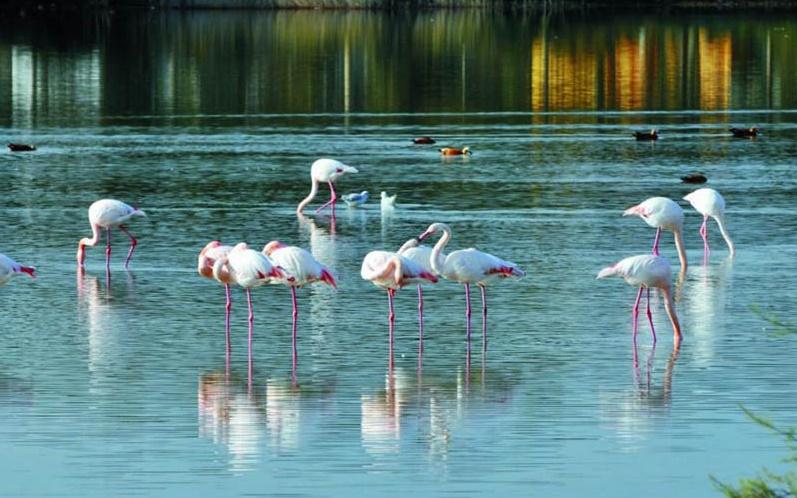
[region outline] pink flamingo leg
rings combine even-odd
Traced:
[[[657,257],[660,253],[659,252],[659,245],[661,233],[661,228],[657,228],[657,230],[652,250],[652,254],[656,255]]]
[[[468,349],[470,348],[471,338],[471,316],[472,312],[471,308],[470,289],[470,283],[465,283],[466,306],[467,338]]]
[[[231,292],[229,284],[225,284],[226,305],[225,306],[225,324],[226,346],[226,351],[229,353],[231,350],[230,324],[231,304]]]
[[[292,318],[292,361],[293,369],[295,370],[298,362],[297,345],[297,328],[298,310],[296,294],[296,288],[291,285],[292,307],[293,305]]]
[[[419,352],[423,351],[424,328],[423,317],[423,294],[421,285],[417,285],[418,301],[419,330]]]
[[[110,268],[111,246],[111,229],[110,227],[106,229],[106,269],[108,272]]]
[[[334,184],[329,180],[328,183],[330,190],[330,200],[318,208],[317,207],[316,213],[318,213],[328,206],[332,205],[332,212],[334,217],[335,203],[337,199],[336,192],[334,188]]]
[[[486,290],[486,286],[480,285],[481,294],[482,300],[482,311],[483,345],[483,350],[486,350],[487,340],[487,309]]]
[[[127,269],[129,268],[129,263],[132,257],[134,251],[137,245],[137,241],[133,235],[128,231],[126,227],[122,226],[119,226],[120,230],[127,234],[131,241],[131,245],[126,258],[124,267]]]
[[[249,327],[248,334],[248,359],[251,369],[252,359],[253,332],[254,317],[253,310],[251,293],[251,289],[246,289],[248,306],[249,313],[248,318],[248,323]]]
[[[636,341],[636,337],[638,329],[638,323],[639,305],[644,288],[640,287],[638,292],[632,312],[633,326],[633,335],[632,337],[635,344]]]
[[[710,248],[708,240],[707,229],[708,216],[704,214],[704,220],[699,232],[704,242],[704,257],[707,258],[710,254]]]
[[[393,356],[394,334],[394,325],[395,317],[393,299],[394,299],[395,291],[394,289],[388,289],[389,313],[388,317],[389,321],[389,368],[393,369],[393,362],[394,354]]]
[[[646,288],[646,313],[650,326],[654,344],[655,344],[656,340],[656,335],[652,317],[652,314],[650,306],[650,288]]]

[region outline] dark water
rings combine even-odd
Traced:
[[[793,322],[797,244],[794,166],[797,132],[797,19],[783,18],[510,19],[476,12],[432,12],[411,17],[309,12],[265,14],[248,12],[125,17],[4,27],[0,32],[0,123],[4,140],[36,143],[40,150],[27,154],[0,153],[0,251],[39,268],[38,280],[19,279],[0,289],[0,496],[407,496],[710,496],[709,474],[732,481],[764,465],[779,470],[782,446],[742,414],[739,403],[786,425],[797,425]],[[657,194],[679,199],[691,190],[678,177],[701,170],[726,197],[728,224],[739,254],[731,261],[713,223],[711,261],[701,265],[700,215],[687,208],[686,239],[691,266],[677,286],[677,304],[686,340],[676,352],[659,297],[653,299],[659,340],[654,350],[644,322],[636,355],[630,340],[633,289],[619,281],[595,281],[598,269],[624,256],[648,251],[654,234],[641,220],[620,218],[623,208]],[[467,362],[462,287],[445,282],[426,290],[426,341],[420,369],[413,290],[398,295],[395,368],[388,370],[386,295],[359,277],[360,262],[369,249],[395,249],[435,220],[454,227],[453,248],[477,247],[518,263],[530,276],[490,288],[489,351],[477,340]],[[293,380],[290,355],[290,294],[281,286],[256,289],[254,370],[250,388],[246,360],[246,313],[242,294],[234,292],[232,368],[225,372],[222,288],[195,274],[196,253],[213,238],[259,245],[275,238],[308,248],[335,272],[340,289],[312,288],[299,291],[299,365]],[[326,216],[297,219],[294,205],[307,194],[309,165],[321,156],[337,157],[361,171],[338,182],[341,192],[384,190],[399,197],[395,214],[382,216],[376,201],[357,211],[341,207],[334,223]],[[118,198],[144,208],[150,216],[130,224],[141,242],[129,273],[122,269],[124,235],[117,234],[110,282],[106,281],[102,248],[89,249],[86,275],[75,274],[76,241],[90,233],[85,208],[102,197]],[[474,149],[472,158],[442,161],[433,148],[412,146],[408,138],[422,134]],[[757,140],[729,139],[729,125],[757,125],[764,130]],[[636,143],[631,131],[659,127],[659,143]],[[663,254],[678,261],[667,235]]]

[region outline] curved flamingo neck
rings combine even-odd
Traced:
[[[302,214],[302,211],[306,205],[310,203],[317,194],[318,190],[318,181],[315,177],[311,176],[312,181],[311,190],[309,194],[306,198],[301,201],[297,207],[296,214]]]
[[[720,231],[728,246],[731,256],[735,256],[735,248],[734,244],[729,235],[725,224],[723,216],[718,216],[715,218],[718,224]]]
[[[681,271],[684,271],[687,267],[687,260],[684,245],[683,239],[682,230],[674,230],[674,237],[675,243],[679,258],[681,266]]]
[[[100,234],[100,228],[96,223],[91,223],[92,233],[92,238],[82,238],[79,242],[77,253],[77,259],[78,263],[82,266],[84,262],[85,258],[85,246],[95,246],[99,242]]]
[[[233,282],[233,279],[228,267],[226,265],[227,261],[226,258],[219,258],[214,262],[212,273],[214,278],[218,281],[227,285]]]
[[[402,264],[401,257],[397,256],[393,259],[394,265],[393,263],[394,269],[394,278],[396,285],[400,286],[402,285],[403,269]]]
[[[446,227],[442,229],[444,231],[442,236],[435,245],[432,251],[430,264],[431,263],[433,271],[443,276],[443,272],[445,265],[445,260],[442,255],[442,251],[450,240],[452,235],[450,228]]]

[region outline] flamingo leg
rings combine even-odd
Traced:
[[[487,341],[487,306],[486,291],[486,287],[480,284],[480,288],[482,300],[482,317],[483,345],[483,349],[486,349]]]
[[[297,345],[297,328],[298,310],[296,294],[296,288],[291,285],[291,293],[293,310],[292,313],[292,359],[293,369],[295,370],[298,362]]]
[[[120,225],[119,227],[121,231],[122,231],[130,237],[131,244],[130,248],[128,252],[127,257],[125,261],[125,269],[128,269],[130,260],[131,260],[134,251],[137,245],[137,241],[133,235],[128,231],[126,227]]]
[[[632,312],[633,326],[633,335],[632,337],[635,344],[636,342],[636,337],[638,329],[638,322],[639,306],[642,294],[644,288],[640,287],[638,292]]]
[[[337,197],[336,192],[334,188],[334,184],[330,181],[327,182],[330,188],[330,200],[325,203],[316,210],[316,213],[318,213],[327,207],[331,205],[332,207],[333,216],[334,216],[335,204]]]
[[[247,298],[249,315],[248,316],[248,359],[251,370],[252,358],[253,332],[254,317],[253,310],[251,293],[251,289],[246,289]]]
[[[650,306],[650,288],[646,288],[646,313],[650,326],[653,339],[654,345],[656,341],[656,335],[652,317],[652,314]]]
[[[394,305],[393,301],[395,293],[395,289],[388,289],[388,295],[389,313],[388,317],[389,321],[389,368],[393,369],[393,362],[394,328],[395,315],[394,310]]]
[[[225,308],[225,324],[226,346],[226,351],[229,353],[231,350],[230,324],[231,304],[231,292],[229,284],[225,284],[226,305]]]
[[[419,349],[422,353],[423,347],[424,332],[423,313],[423,293],[422,288],[420,284],[417,285],[418,301],[419,330]]]
[[[699,232],[704,242],[704,256],[707,258],[710,253],[710,248],[708,240],[707,230],[708,216],[704,214],[704,220]]]
[[[110,227],[106,229],[106,269],[108,272],[110,268],[111,246],[111,229]]]
[[[470,347],[471,337],[471,316],[472,312],[471,308],[470,289],[470,284],[466,282],[465,286],[466,304],[466,310],[467,332],[467,339],[468,347]]]
[[[652,250],[652,254],[657,256],[660,254],[659,251],[659,246],[661,234],[661,228],[657,228],[657,230]]]

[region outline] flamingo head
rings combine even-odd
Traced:
[[[421,242],[425,240],[425,239],[439,231],[447,232],[446,231],[450,232],[450,228],[446,224],[437,222],[439,223],[434,223],[429,226],[426,231],[417,237],[418,241]]]
[[[243,251],[248,249],[248,245],[244,242],[242,242],[237,244],[233,247],[232,251]]]
[[[20,266],[19,272],[22,273],[28,274],[31,278],[36,278],[35,272],[36,268],[32,267]]]
[[[275,251],[287,247],[287,245],[277,240],[273,240],[266,244],[263,249],[262,252],[264,255],[269,256]]]
[[[613,265],[602,269],[598,274],[596,278],[596,279],[600,279],[607,278],[613,276],[615,276],[617,273],[616,265]]]
[[[627,209],[623,212],[623,216],[639,216],[643,218],[647,216],[647,213],[644,208],[640,205],[636,205]]]
[[[213,241],[207,243],[204,247],[200,252],[200,256],[206,255],[207,251],[208,251],[214,248],[221,246],[221,241],[217,240],[213,240]]]

